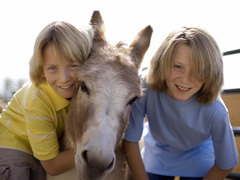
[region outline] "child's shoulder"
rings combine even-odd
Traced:
[[[23,105],[25,108],[29,108],[29,107],[33,106],[33,104],[41,100],[46,102],[46,99],[48,99],[47,91],[47,87],[45,83],[43,83],[38,86],[37,86],[33,83],[30,81],[26,83],[25,83],[21,89],[20,90],[20,94],[19,92],[20,97],[18,98],[22,99]]]
[[[220,96],[211,104],[205,106],[210,110],[214,112],[217,112],[219,114],[223,114],[221,115],[226,114],[228,113],[228,111],[224,103],[224,102]]]
[[[218,96],[215,102],[214,102],[210,105],[217,108],[220,108],[225,109],[226,107],[224,102],[220,96]]]
[[[38,86],[36,86],[33,82],[29,81],[30,82],[25,83],[20,90],[20,92],[21,90],[23,94],[23,98],[28,98],[26,99],[31,98],[33,101],[34,97],[35,97],[40,94],[45,92],[45,88],[43,87],[45,87],[44,83],[43,83]]]

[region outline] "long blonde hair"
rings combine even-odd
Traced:
[[[221,90],[223,83],[223,68],[222,55],[216,42],[212,36],[205,30],[201,28],[193,27],[184,27],[182,28],[171,32],[161,45],[154,55],[151,61],[148,75],[147,76],[147,83],[151,88],[161,92],[166,92],[167,86],[165,82],[166,78],[169,74],[173,65],[173,57],[176,50],[179,45],[185,44],[191,47],[192,51],[193,77],[194,76],[202,80],[204,83],[202,87],[197,94],[197,102],[204,104],[209,104],[215,101]]]
[[[35,42],[33,54],[30,60],[30,77],[32,82],[37,86],[43,82],[44,78],[42,77],[43,69],[43,51],[46,46],[50,43],[54,45],[55,50],[59,53],[61,52],[65,57],[71,61],[77,61],[81,63],[85,61],[87,58],[92,46],[93,34],[94,36],[93,30],[91,27],[79,29],[75,28],[74,26],[67,22],[59,21],[54,21],[46,26],[39,34]]]

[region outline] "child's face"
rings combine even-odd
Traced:
[[[43,72],[42,76],[46,78],[46,80],[50,86],[64,98],[70,98],[74,95],[73,94],[77,81],[76,72],[77,72],[80,65],[80,63],[78,62],[72,62],[65,58],[66,57],[60,54],[59,57],[57,57],[54,50],[54,45],[50,44],[45,47],[45,48],[43,52],[43,59],[44,57],[43,66]]]
[[[189,99],[196,93],[200,90],[204,82],[203,82],[192,75],[191,48],[192,47],[183,44],[179,46],[176,50],[176,52],[173,61],[173,66],[171,69],[170,73],[166,79],[167,89],[167,94],[174,99],[180,101],[184,101]]]

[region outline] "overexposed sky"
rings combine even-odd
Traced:
[[[178,27],[185,26],[199,26],[204,28],[211,33],[218,43],[222,51],[226,51],[236,49],[240,49],[240,25],[239,21],[240,13],[239,0],[151,0],[73,0],[10,0],[6,1],[0,1],[0,95],[2,90],[4,78],[11,78],[15,80],[20,78],[24,79],[28,79],[28,63],[32,53],[35,40],[39,32],[49,23],[56,20],[68,21],[77,27],[88,24],[94,10],[100,10],[106,26],[106,35],[110,43],[114,44],[120,40],[122,40],[129,44],[135,35],[143,28],[148,25],[152,25],[154,31],[150,47],[144,59],[144,66],[147,66],[151,58],[161,43],[172,30]],[[227,76],[231,77],[231,73],[235,71],[228,65],[229,72]],[[240,63],[240,54],[233,59],[238,58]],[[226,58],[231,63],[233,58]],[[238,70],[235,64],[236,72]]]

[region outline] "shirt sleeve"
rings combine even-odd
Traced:
[[[37,159],[42,160],[48,160],[53,158],[56,157],[59,151],[58,139],[56,131],[56,126],[57,116],[53,106],[50,102],[43,101],[39,100],[35,100],[31,108],[26,109],[25,111],[25,115],[26,129],[27,133],[33,153],[33,154]]]
[[[214,149],[215,153],[216,163],[219,167],[220,168],[225,170],[230,169],[237,165],[238,163],[238,156],[235,139],[233,133],[229,118],[227,111],[225,111],[225,114],[218,112],[216,112],[213,119],[212,128],[212,133],[211,131],[212,136]]]
[[[126,130],[125,133],[124,139],[128,141],[135,142],[139,141],[141,138],[143,130],[145,113],[145,106],[147,98],[147,89],[145,89],[143,96],[142,95],[141,99],[135,101],[132,106],[128,125]]]

